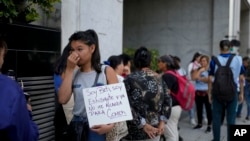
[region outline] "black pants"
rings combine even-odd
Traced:
[[[212,115],[211,104],[209,102],[208,95],[206,91],[198,91],[197,89],[196,93],[195,100],[197,111],[198,124],[202,125],[202,119],[203,109],[203,105],[205,105],[207,118],[208,122],[208,125],[211,125],[212,121]]]
[[[54,118],[55,134],[55,141],[69,141],[69,139],[70,141],[68,132],[69,124],[68,126],[64,111],[62,105],[57,103],[56,105],[56,109]]]

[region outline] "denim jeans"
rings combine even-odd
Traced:
[[[244,95],[247,107],[247,115],[246,116],[250,118],[250,84],[248,83],[247,83],[244,88]]]
[[[223,108],[225,108],[227,123],[227,138],[229,141],[229,125],[234,125],[235,123],[236,113],[238,97],[238,95],[236,92],[235,97],[232,101],[228,102],[219,102],[217,98],[214,96],[213,95],[212,106],[212,115],[213,123],[212,121],[213,129],[213,133],[214,141],[220,141],[220,137],[221,121],[222,114]]]
[[[188,111],[190,119],[196,118],[195,117],[195,104],[193,104],[193,107]]]
[[[93,131],[89,129],[88,132],[88,140],[86,141],[106,141],[106,137],[104,133],[104,135],[100,135],[95,132],[93,132]],[[86,118],[83,118],[78,116],[74,116],[72,120],[72,121],[79,122],[84,122],[82,123],[88,122]]]
[[[237,110],[237,115],[236,113],[237,117],[241,117],[241,114],[243,106],[243,102],[239,104],[238,103]]]
[[[244,87],[244,98],[246,103],[247,109],[247,113],[246,117],[250,117],[250,84],[247,83]],[[243,103],[242,103],[238,105],[237,112],[237,116],[241,116],[242,109],[243,107]]]

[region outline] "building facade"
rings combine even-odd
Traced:
[[[195,52],[198,51],[208,55],[213,55],[219,53],[219,41],[223,39],[226,35],[231,39],[235,39],[240,40],[242,46],[234,48],[234,52],[238,52],[243,56],[249,55],[249,49],[250,45],[249,38],[249,28],[250,24],[249,11],[250,6],[248,0],[167,0],[81,0],[69,1],[67,0],[62,0],[61,7],[58,6],[61,13],[60,23],[62,48],[66,45],[69,36],[75,31],[91,28],[96,30],[100,39],[100,47],[103,61],[109,56],[121,53],[123,48],[127,47],[132,48],[136,48],[143,45],[149,48],[153,48],[158,50],[160,55],[167,54],[171,54],[179,56],[182,60],[183,66],[187,66]],[[52,25],[51,22],[42,22]]]

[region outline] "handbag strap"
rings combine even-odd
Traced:
[[[100,73],[97,72],[96,75],[93,86],[95,87],[97,83]]]
[[[167,86],[168,85],[164,85],[164,81],[162,77],[161,80],[161,85],[164,93],[167,93],[166,89],[167,89]],[[165,87],[166,87],[166,88],[165,88]]]

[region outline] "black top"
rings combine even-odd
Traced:
[[[169,90],[170,88],[171,94],[176,93],[177,93],[179,87],[177,78],[174,76],[175,75],[165,73],[164,75],[163,73],[162,79],[164,80],[168,87]],[[171,95],[172,99],[172,106],[174,106],[179,105],[179,104],[174,96]]]

